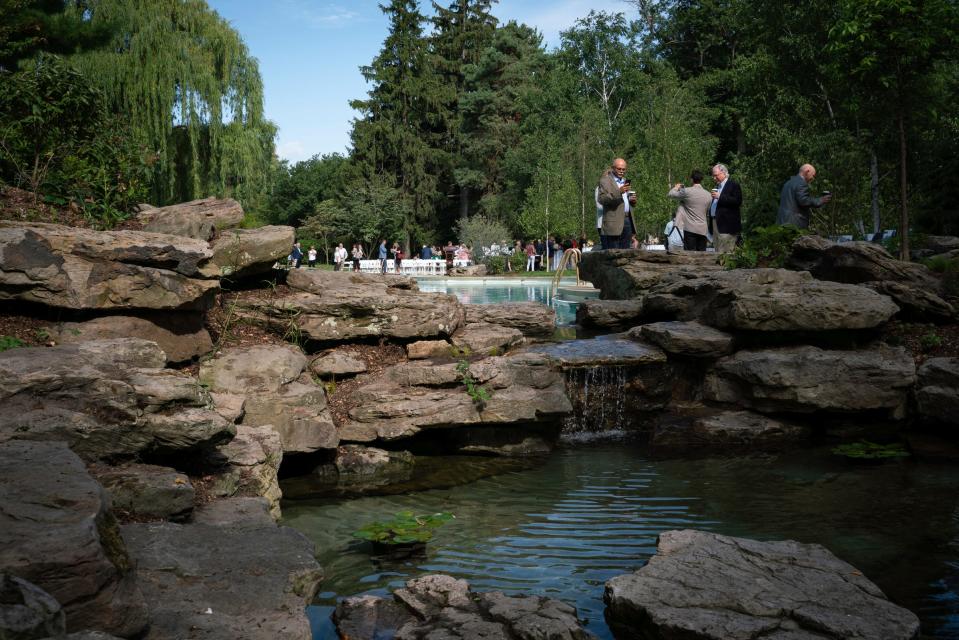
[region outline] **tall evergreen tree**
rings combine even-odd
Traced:
[[[470,214],[472,193],[483,188],[484,179],[476,171],[467,155],[465,140],[471,133],[464,122],[459,102],[467,90],[467,67],[478,64],[484,52],[492,42],[498,20],[491,14],[491,7],[498,0],[453,0],[446,8],[433,1],[435,14],[432,20],[434,33],[430,43],[432,63],[437,70],[441,82],[440,91],[441,102],[439,114],[441,118],[440,147],[446,154],[447,166],[447,191],[458,205],[458,215],[461,220]]]
[[[252,58],[237,32],[201,0],[75,0],[71,3],[73,11],[93,25],[110,24],[117,28],[109,46],[76,55],[73,60],[90,80],[101,85],[111,110],[128,116],[129,121],[145,135],[158,160],[152,167],[153,201],[159,205],[211,195],[234,195],[250,209],[262,205],[273,161],[275,126],[264,118],[262,83],[256,60]]]
[[[438,81],[429,62],[426,42],[422,36],[424,19],[415,0],[391,0],[388,5],[381,5],[381,9],[389,17],[390,31],[379,54],[369,66],[361,67],[362,76],[372,85],[366,100],[353,100],[350,105],[362,114],[355,122],[352,133],[353,159],[367,182],[377,182],[398,189],[406,204],[407,217],[403,227],[406,247],[411,246],[413,234],[422,237],[432,225],[437,198],[437,154],[431,142],[432,134],[439,126],[437,115],[441,106]]]

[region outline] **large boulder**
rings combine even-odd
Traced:
[[[167,358],[155,343],[133,338],[85,342],[48,348],[38,347],[13,349],[0,353],[0,416],[0,440],[59,440],[67,442],[74,451],[88,460],[126,458],[145,455],[165,455],[207,449],[233,438],[234,426],[213,410],[209,393],[194,377],[186,373],[163,368]]]
[[[893,640],[911,640],[918,635],[919,621],[915,614],[890,602],[875,584],[820,545],[785,541],[763,542],[692,530],[666,531],[659,535],[657,552],[644,567],[631,574],[616,577],[606,582],[607,619],[617,638],[681,638],[691,640],[752,640],[756,638],[779,638],[783,640],[819,640],[825,638],[853,638]]]
[[[722,411],[708,415],[694,417],[690,420],[677,420],[675,416],[660,421],[653,430],[651,444],[658,448],[685,451],[691,448],[716,449],[762,449],[777,448],[797,443],[809,437],[811,431],[804,426],[790,424],[748,411]]]
[[[839,244],[818,236],[802,236],[796,240],[787,261],[787,267],[810,272],[816,279],[865,285],[890,297],[902,308],[902,315],[909,319],[923,321],[946,322],[956,320],[956,310],[953,305],[943,299],[943,287],[941,279],[925,266],[921,264],[901,261],[890,255],[881,245],[867,242],[851,242]]]
[[[351,394],[348,420],[340,428],[340,436],[346,442],[365,442],[408,438],[425,429],[456,428],[471,426],[513,425],[516,437],[522,439],[523,426],[538,423],[556,423],[571,410],[561,374],[553,370],[548,359],[541,354],[521,353],[503,357],[492,357],[469,363],[469,373],[476,385],[487,388],[491,397],[485,402],[473,400],[462,381],[461,365],[454,363],[408,362],[389,367],[381,377],[369,380]]]
[[[617,328],[624,328],[634,326],[643,319],[643,303],[641,299],[621,300],[600,300],[592,299],[581,301],[576,310],[576,319],[578,324],[588,327]]]
[[[220,199],[212,197],[158,208],[149,208],[139,213],[136,217],[146,231],[182,236],[204,241],[212,240],[216,231],[239,226],[243,220],[244,214],[241,204],[232,198]]]
[[[218,281],[202,279],[212,252],[206,242],[171,235],[133,231],[100,231],[40,223],[22,226],[0,220],[0,300],[19,300],[74,310],[156,309],[201,310],[209,307],[219,286]]]
[[[595,637],[584,629],[577,617],[575,608],[559,601],[541,596],[509,596],[499,592],[473,593],[468,582],[438,573],[408,580],[405,587],[395,591],[392,600],[370,596],[347,598],[338,604],[334,619],[340,637],[355,640],[372,640],[389,637],[398,640],[469,640],[483,638],[502,640],[590,640]]]
[[[744,350],[720,359],[706,376],[704,394],[708,400],[735,404],[767,412],[811,412],[815,411],[848,412],[875,410],[889,410],[896,417],[902,417],[909,393],[916,380],[915,362],[907,350],[883,345],[875,349],[858,351],[826,350],[811,346],[801,346],[764,350]]]
[[[301,534],[287,527],[277,527],[268,513],[266,500],[259,498],[232,498],[197,510],[194,522],[190,524],[162,523],[132,524],[122,527],[122,536],[136,564],[136,574],[148,606],[150,626],[143,640],[165,640],[175,638],[270,640],[281,638],[292,640],[310,640],[311,632],[304,608],[315,594],[323,574],[314,557],[313,545]]]
[[[212,348],[212,340],[200,313],[165,313],[136,316],[122,315],[110,315],[82,322],[64,322],[48,326],[46,330],[50,340],[58,344],[68,344],[96,340],[133,337],[155,342],[163,351],[168,363],[178,363],[192,360],[209,352]]]
[[[308,359],[297,347],[290,345],[264,345],[227,349],[201,364],[198,379],[214,393],[245,397],[240,423],[249,426],[270,426],[279,434],[286,453],[302,453],[335,448],[339,442],[327,403],[325,389],[313,381],[308,368]]]
[[[813,331],[869,329],[880,326],[900,310],[889,298],[864,287],[816,280],[807,273],[776,269],[743,269],[715,273],[697,277],[672,276],[651,289],[644,299],[645,311],[651,316],[683,320],[697,320],[720,329],[756,331]]]
[[[451,335],[463,322],[463,308],[453,295],[419,292],[412,278],[359,273],[300,269],[289,272],[287,283],[295,292],[268,302],[258,301],[243,303],[244,314],[256,321],[260,321],[285,332],[294,332],[306,339],[323,342],[344,342],[373,337],[404,339],[443,337]]]
[[[194,506],[195,490],[187,476],[167,467],[134,463],[114,467],[101,465],[92,465],[90,471],[109,494],[113,508],[141,518],[172,519],[183,519],[189,516]]]
[[[556,313],[554,309],[547,305],[537,302],[517,302],[513,303],[479,304],[468,304],[464,305],[466,323],[488,323],[518,330],[523,336],[535,338],[548,338],[552,336],[556,327]]]
[[[593,286],[601,290],[601,298],[605,300],[625,300],[639,298],[650,288],[659,282],[662,277],[673,274],[695,275],[720,270],[719,254],[702,252],[669,253],[660,251],[632,250],[590,251],[584,254],[580,268],[580,274],[583,279],[591,282]]]
[[[920,417],[924,420],[952,425],[959,425],[959,358],[954,357],[950,358],[941,357],[928,359],[919,369],[915,395],[917,400]]]
[[[45,638],[63,638],[66,634],[65,616],[61,606],[54,598],[34,584],[16,577],[4,571],[0,575],[0,638],[7,640],[31,640]]]
[[[34,584],[51,595],[64,608],[68,630],[98,629],[125,637],[132,637],[144,629],[147,623],[146,608],[115,520],[109,510],[109,500],[99,485],[88,474],[81,460],[62,443],[48,442],[0,442],[0,565],[5,571]]]
[[[274,263],[288,255],[295,240],[295,231],[293,227],[285,226],[266,226],[253,229],[232,229],[225,231],[214,241],[212,246],[214,254],[211,262],[218,270],[220,276],[233,278],[242,278],[270,272]]]

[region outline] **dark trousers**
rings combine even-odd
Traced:
[[[686,230],[683,234],[683,241],[684,249],[688,251],[705,251],[707,246],[707,238],[705,235],[694,233]]]
[[[631,214],[627,214],[624,221],[623,229],[620,235],[616,236],[606,235],[600,235],[602,249],[626,249],[630,248],[631,238],[634,233],[634,227],[632,221]]]

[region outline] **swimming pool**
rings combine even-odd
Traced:
[[[421,291],[446,293],[454,295],[464,304],[488,304],[508,302],[538,302],[549,305],[552,279],[542,278],[519,279],[515,278],[417,278],[417,283]],[[557,313],[557,325],[575,325],[576,303],[557,299],[553,305]],[[577,284],[573,278],[563,278],[560,282],[560,286],[568,287]]]

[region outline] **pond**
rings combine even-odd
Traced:
[[[446,293],[454,295],[464,304],[488,304],[508,302],[538,302],[549,305],[552,284],[552,278],[484,278],[480,279],[454,278],[418,278],[417,283],[421,291]],[[554,306],[557,313],[557,325],[571,325],[575,323],[576,304],[558,300]],[[575,279],[565,278],[561,280],[561,286],[575,285]]]
[[[642,446],[621,441],[609,443],[568,443],[537,467],[511,470],[467,484],[389,496],[285,502],[283,521],[314,540],[326,576],[315,604],[308,609],[316,640],[337,638],[329,618],[338,597],[370,593],[383,596],[412,577],[436,571],[467,579],[475,589],[546,595],[575,605],[590,630],[605,640],[612,637],[604,621],[603,584],[609,578],[638,569],[654,552],[657,534],[668,529],[695,528],[765,540],[786,539],[820,543],[864,572],[895,602],[917,613],[929,638],[959,638],[959,468],[911,460],[875,465],[853,465],[831,455],[827,449],[811,449],[787,454],[689,460],[656,460]],[[399,510],[454,512],[456,519],[439,530],[423,558],[378,564],[350,533],[368,521],[386,519]],[[462,472],[469,463],[460,458],[456,464]]]

